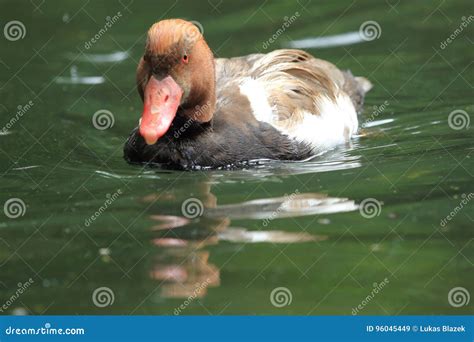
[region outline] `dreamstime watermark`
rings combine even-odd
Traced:
[[[17,106],[17,111],[13,117],[6,123],[0,131],[4,134],[6,134],[8,130],[16,124],[23,116],[25,114],[34,106],[34,102],[31,100],[26,103],[26,104]]]
[[[467,194],[468,195],[464,194],[461,195],[462,199],[458,205],[444,218],[440,221],[440,226],[445,227],[447,223],[453,219],[474,197],[474,193],[469,193]]]
[[[285,199],[282,203],[276,210],[271,213],[269,217],[264,219],[262,223],[263,227],[267,227],[270,222],[276,218],[277,218],[280,212],[285,209],[286,206],[293,201],[295,197],[299,195],[300,193],[298,189],[297,188],[294,192],[289,195],[286,194],[284,195]]]
[[[122,17],[122,14],[119,10],[116,14],[111,17],[109,16],[106,17],[106,22],[102,28],[88,41],[84,43],[84,46],[86,50],[90,49],[95,43],[99,41],[104,34],[117,22],[118,22],[121,17]]]
[[[19,218],[20,216],[24,216],[26,212],[26,205],[24,201],[22,199],[18,198],[9,198],[4,204],[4,212],[7,217],[13,219]]]
[[[34,282],[35,281],[31,278],[30,278],[24,283],[19,282],[17,285],[17,289],[14,294],[10,296],[2,306],[0,306],[0,312],[2,313],[10,308],[14,303]]]
[[[113,304],[115,300],[115,295],[113,291],[113,290],[108,287],[99,287],[94,290],[92,296],[92,301],[94,305],[100,308],[102,308],[113,305]]]
[[[4,27],[4,35],[7,40],[12,41],[17,41],[24,38],[26,35],[26,28],[24,24],[20,21],[16,20],[12,20],[14,21],[9,21]]]
[[[183,216],[189,219],[193,219],[202,216],[204,211],[204,207],[202,201],[196,198],[188,198],[182,203],[181,210]]]
[[[292,293],[288,288],[284,287],[277,287],[272,290],[270,296],[270,301],[272,305],[278,308],[291,305],[293,297]]]
[[[31,327],[27,328],[20,328],[9,326],[4,330],[6,335],[20,336],[35,335],[84,335],[86,330],[83,328],[56,328],[52,327],[50,323],[45,323],[44,327],[34,328]]]
[[[191,116],[185,122],[185,123],[175,130],[174,135],[175,138],[177,139],[183,134],[192,126],[195,121],[210,109],[210,107],[209,103],[205,103],[202,107],[198,105],[194,107],[194,110]]]
[[[362,201],[359,206],[359,211],[362,217],[369,219],[373,218],[380,215],[382,209],[382,205],[383,203],[374,198],[367,198],[363,200]]]
[[[457,38],[464,30],[470,24],[474,21],[474,16],[472,14],[468,17],[463,16],[461,19],[462,21],[458,28],[455,30],[453,32],[450,36],[440,43],[440,48],[443,50]]]
[[[358,307],[353,308],[352,311],[352,315],[356,315],[366,307],[375,297],[389,282],[389,278],[385,278],[382,282],[378,283],[376,281],[373,285],[373,288],[371,292],[363,299],[361,303],[356,306]]]
[[[201,283],[197,286],[196,287],[191,295],[187,297],[187,299],[181,304],[176,308],[174,310],[174,315],[180,315],[182,311],[183,311],[190,305],[192,301],[199,297],[200,293],[208,287],[209,283],[209,279],[206,279],[205,281]]]
[[[368,41],[372,41],[377,39],[381,37],[382,31],[381,26],[376,21],[370,20],[372,21],[364,21],[359,28],[359,35],[363,40]]]
[[[366,120],[365,121],[362,126],[364,126],[375,120],[379,115],[383,113],[390,104],[387,100],[380,105],[375,105],[373,106],[373,110],[369,118]]]
[[[262,46],[264,50],[268,49],[273,43],[277,41],[280,36],[300,17],[300,13],[297,11],[290,17],[287,16],[283,17],[284,21],[280,28],[278,28],[275,32],[267,41],[263,42]]]
[[[115,120],[113,113],[108,110],[104,109],[101,109],[94,113],[92,119],[92,123],[95,128],[99,130],[105,130],[114,126]]]
[[[100,206],[98,210],[93,213],[95,214],[92,215],[84,221],[84,226],[88,227],[111,205],[117,200],[119,196],[123,194],[121,189],[118,189],[117,191],[112,194],[108,194],[106,195],[106,199],[103,204],[103,205]]]
[[[448,301],[450,305],[457,308],[459,307],[466,306],[469,304],[470,300],[470,294],[468,290],[466,288],[462,287],[454,287],[449,291],[448,296]]]
[[[469,114],[465,111],[464,110],[456,109],[451,112],[448,116],[448,124],[451,129],[457,130],[468,129],[470,124],[470,118]]]

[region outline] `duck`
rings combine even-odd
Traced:
[[[349,71],[342,71],[330,62],[316,58],[307,52],[295,49],[278,49],[265,54],[259,53],[230,58],[215,58],[198,26],[191,22],[181,19],[166,19],[153,24],[148,31],[144,53],[139,61],[136,73],[136,81],[138,92],[143,102],[143,111],[137,127],[133,129],[124,146],[124,157],[127,162],[133,164],[157,165],[167,169],[194,170],[243,166],[257,160],[275,160],[296,161],[305,160],[349,141],[358,132],[358,114],[362,111],[365,94],[372,88],[371,82],[363,77],[356,77]]]

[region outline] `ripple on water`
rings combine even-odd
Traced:
[[[161,179],[160,175],[156,173],[151,171],[141,172],[139,174],[127,175],[122,175],[114,173],[98,170],[96,170],[95,173],[102,177],[106,178],[125,179],[137,179],[141,178],[150,179]]]
[[[366,42],[358,31],[354,32],[349,32],[341,34],[319,37],[311,37],[299,40],[291,41],[285,45],[291,48],[303,49],[304,48],[325,48],[339,46],[343,46],[361,43]]]
[[[105,78],[101,76],[80,76],[78,73],[77,66],[72,66],[70,70],[70,75],[68,76],[59,76],[54,79],[55,83],[60,84],[79,84],[92,85],[101,84],[105,82]]]
[[[258,199],[234,204],[216,206],[215,208],[206,208],[205,215],[209,217],[227,217],[233,219],[259,219],[295,217],[312,215],[336,213],[354,211],[358,209],[358,205],[352,200],[345,198],[330,197],[324,194],[314,193],[295,193],[282,197]]]
[[[103,54],[99,54],[81,53],[80,55],[68,54],[68,58],[71,60],[76,61],[96,63],[114,63],[121,62],[129,58],[129,51],[115,51],[115,52]]]

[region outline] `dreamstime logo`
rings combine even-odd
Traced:
[[[363,23],[362,23],[359,29],[359,34],[361,38],[362,39],[366,41],[372,41],[377,39],[381,37],[382,30],[378,22],[374,21],[367,21]]]
[[[18,198],[10,198],[5,202],[4,207],[4,212],[7,217],[13,219],[17,218],[24,215],[26,211],[26,205],[24,201],[22,199]]]
[[[209,103],[206,103],[202,106],[196,105],[193,112],[191,116],[183,125],[176,129],[177,130],[174,132],[174,136],[177,140],[182,134],[184,134],[189,127],[191,127],[196,120],[208,111],[209,111],[210,107]]]
[[[92,118],[92,122],[94,127],[99,130],[105,130],[109,128],[114,127],[113,126],[115,122],[114,115],[110,111],[103,109],[101,109],[94,113],[93,117]]]
[[[197,21],[190,21],[193,25],[186,28],[185,33],[188,39],[192,40],[193,41],[200,37],[199,36],[203,35],[204,31],[203,27],[201,23]],[[197,31],[196,29],[197,27]]]
[[[122,16],[122,14],[119,10],[115,15],[106,17],[106,22],[103,26],[89,41],[85,42],[84,46],[87,50],[91,48],[98,40],[100,40],[103,35],[110,29],[111,29],[114,24],[119,21],[119,20]]]
[[[92,295],[92,300],[95,306],[102,308],[107,306],[111,306],[114,302],[115,298],[114,292],[109,288],[107,287],[100,287],[96,289],[95,289]]]
[[[468,129],[469,127],[470,122],[470,118],[469,114],[465,111],[464,110],[456,109],[449,114],[448,119],[448,124],[450,128],[455,130]]]
[[[373,287],[371,291],[356,307],[352,308],[352,315],[356,315],[360,312],[374,299],[377,294],[383,290],[385,286],[389,284],[389,279],[387,278],[383,278],[385,279],[380,282],[375,282],[373,283]]]
[[[262,223],[264,227],[267,227],[270,222],[279,216],[280,212],[286,210],[287,208],[294,200],[300,193],[298,189],[296,189],[293,193],[289,195],[285,194],[285,200],[276,210],[272,212],[270,216],[264,219]]]
[[[193,219],[202,216],[204,209],[203,203],[198,199],[196,198],[189,198],[182,203],[181,209],[182,213],[186,218]]]
[[[300,17],[300,13],[297,11],[290,17],[287,16],[283,17],[284,21],[280,28],[278,28],[275,32],[267,41],[263,42],[262,46],[264,50],[269,49],[270,45],[277,41],[280,36]]]
[[[2,313],[10,308],[14,303],[22,294],[26,292],[26,291],[34,282],[35,281],[31,278],[30,278],[24,283],[19,282],[17,285],[17,289],[14,294],[10,296],[2,306],[0,306],[0,312],[3,312]]]
[[[460,202],[446,217],[441,220],[440,224],[443,228],[447,225],[448,221],[450,221],[468,204],[474,197],[474,193],[470,193],[461,195],[462,200]]]
[[[463,287],[454,287],[449,291],[448,296],[448,301],[450,305],[457,308],[462,306],[466,306],[469,304],[470,300],[470,295],[467,289]]]
[[[1,132],[5,133],[15,125],[23,116],[25,114],[33,107],[34,103],[34,102],[30,100],[29,102],[28,102],[24,105],[18,105],[16,114],[12,117],[0,131]]]
[[[196,286],[193,292],[179,307],[175,308],[174,313],[174,315],[180,315],[182,311],[186,309],[186,307],[190,305],[192,301],[199,297],[200,296],[202,291],[206,289],[209,285],[209,278],[203,282]]]
[[[373,106],[373,110],[371,116],[361,125],[364,126],[364,127],[369,124],[374,120],[381,114],[383,113],[390,104],[388,101],[385,101],[380,105],[379,106],[375,105]]]
[[[4,27],[4,35],[7,40],[12,41],[16,41],[22,39],[26,36],[26,28],[24,24],[20,21],[15,20],[8,22]]]
[[[376,199],[372,198],[366,198],[360,203],[359,210],[360,214],[365,218],[370,219],[380,215],[382,207],[382,203]]]
[[[274,289],[273,289],[270,295],[270,301],[272,305],[278,308],[284,307],[285,306],[289,306],[292,302],[293,297],[291,292],[288,288],[284,287],[278,287]]]
[[[474,16],[470,15],[469,17],[463,16],[461,19],[462,21],[458,28],[455,29],[451,35],[442,42],[440,44],[440,48],[443,50],[457,38],[467,27],[470,24],[474,21]]]
[[[99,207],[97,211],[96,211],[89,217],[85,220],[84,224],[87,228],[88,227],[106,210],[119,198],[119,196],[123,194],[122,190],[118,189],[117,191],[112,194],[108,194],[106,195],[106,199],[103,204]]]

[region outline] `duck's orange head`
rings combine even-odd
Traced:
[[[149,29],[144,56],[140,61],[137,71],[137,84],[139,92],[144,102],[144,107],[139,127],[139,132],[148,144],[153,144],[168,131],[177,113],[199,123],[210,121],[215,109],[215,76],[213,55],[197,26],[190,22],[179,19],[168,19],[156,23]]]

